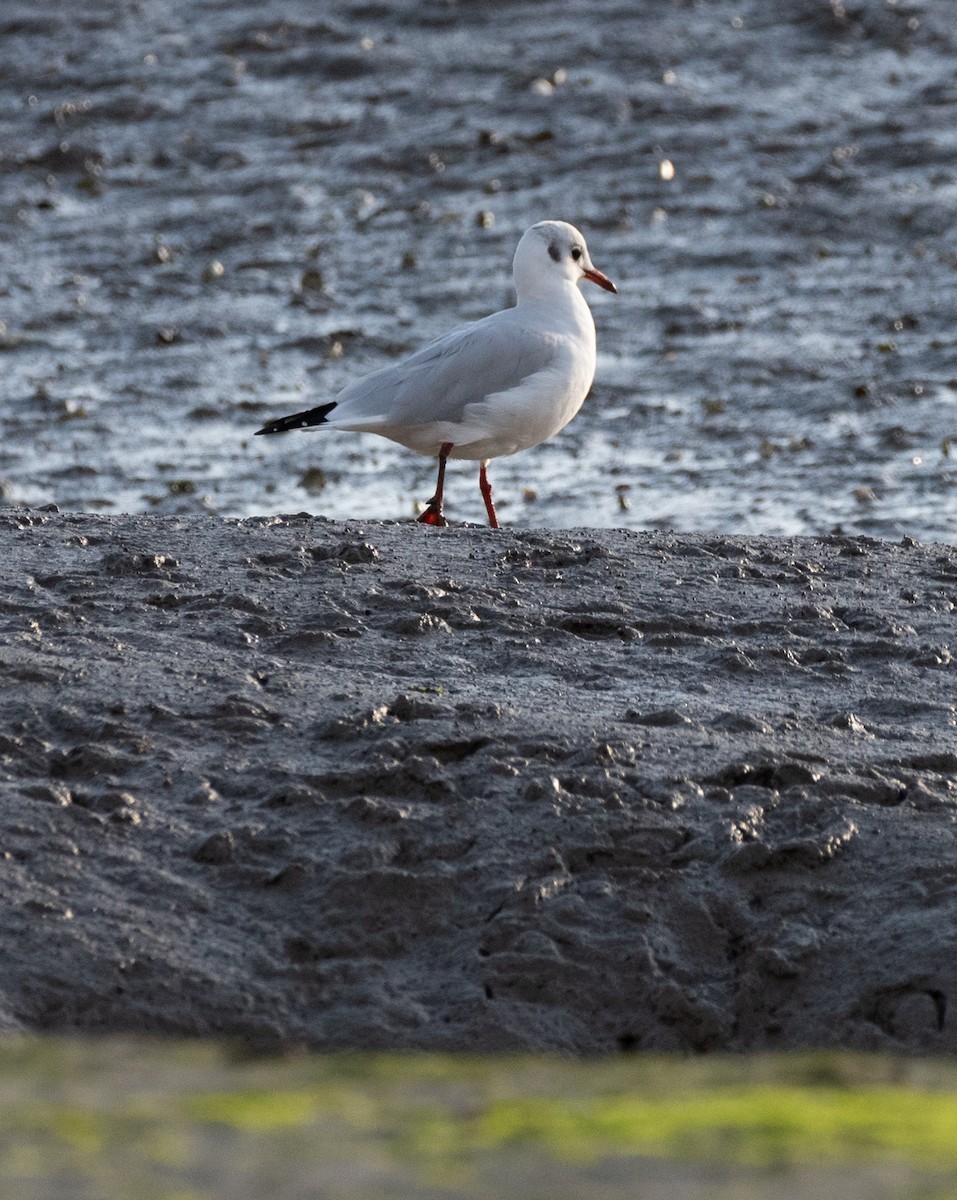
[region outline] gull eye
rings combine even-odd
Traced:
[[[571,255],[572,259],[576,262],[581,259],[583,251],[581,247],[576,245],[572,247],[571,251]]]

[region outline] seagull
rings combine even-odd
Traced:
[[[579,411],[591,387],[596,367],[596,331],[591,311],[578,287],[586,279],[615,294],[617,286],[592,264],[584,238],[575,227],[563,221],[545,220],[532,225],[520,239],[512,262],[516,304],[442,336],[402,360],[350,383],[332,400],[314,408],[272,420],[255,433],[262,436],[297,430],[327,429],[377,433],[423,455],[439,458],[436,491],[417,520],[430,526],[446,526],[442,500],[448,459],[479,461],[479,485],[491,528],[499,528],[487,472],[489,460],[537,446],[560,431]]]

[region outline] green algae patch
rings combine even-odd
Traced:
[[[536,1097],[495,1102],[475,1121],[470,1137],[475,1147],[533,1143],[559,1158],[586,1160],[610,1154],[660,1155],[683,1160],[774,1166],[826,1161],[845,1162],[881,1157],[889,1161],[908,1160],[945,1169],[957,1168],[957,1094],[913,1093],[902,1088],[850,1090],[767,1087],[720,1089],[656,1099],[632,1095],[560,1101]]]
[[[184,1099],[180,1106],[180,1115],[189,1119],[220,1124],[242,1131],[267,1133],[273,1130],[302,1127],[315,1121],[323,1110],[322,1098],[313,1092],[259,1089],[252,1091],[244,1090],[195,1095]]]

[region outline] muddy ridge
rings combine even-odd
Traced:
[[[593,531],[430,530],[415,524],[342,524],[315,518],[112,517],[19,509],[2,514],[2,845],[0,1025],[9,1030],[139,1031],[238,1035],[266,1045],[562,1050],[745,1049],[815,1045],[954,1051],[957,767],[951,627],[957,601],[957,551],[950,547],[835,537],[821,540]]]

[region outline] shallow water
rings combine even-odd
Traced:
[[[804,0],[772,7],[755,0],[657,3],[536,5],[352,4],[166,0],[136,9],[105,2],[47,12],[9,0],[0,13],[5,62],[0,81],[0,191],[4,269],[0,286],[1,474],[9,501],[111,511],[262,513],[305,509],[335,517],[409,517],[432,490],[434,465],[380,439],[345,435],[251,439],[264,419],[314,403],[448,328],[507,304],[510,255],[523,228],[548,215],[581,225],[596,263],[620,283],[618,298],[589,289],[600,336],[595,390],[577,420],[551,444],[492,465],[503,520],[519,524],[786,533],[843,532],[951,540],[957,514],[957,367],[953,358],[957,28],[948,0]],[[481,521],[483,508],[470,464],[452,465],[448,515]]]

